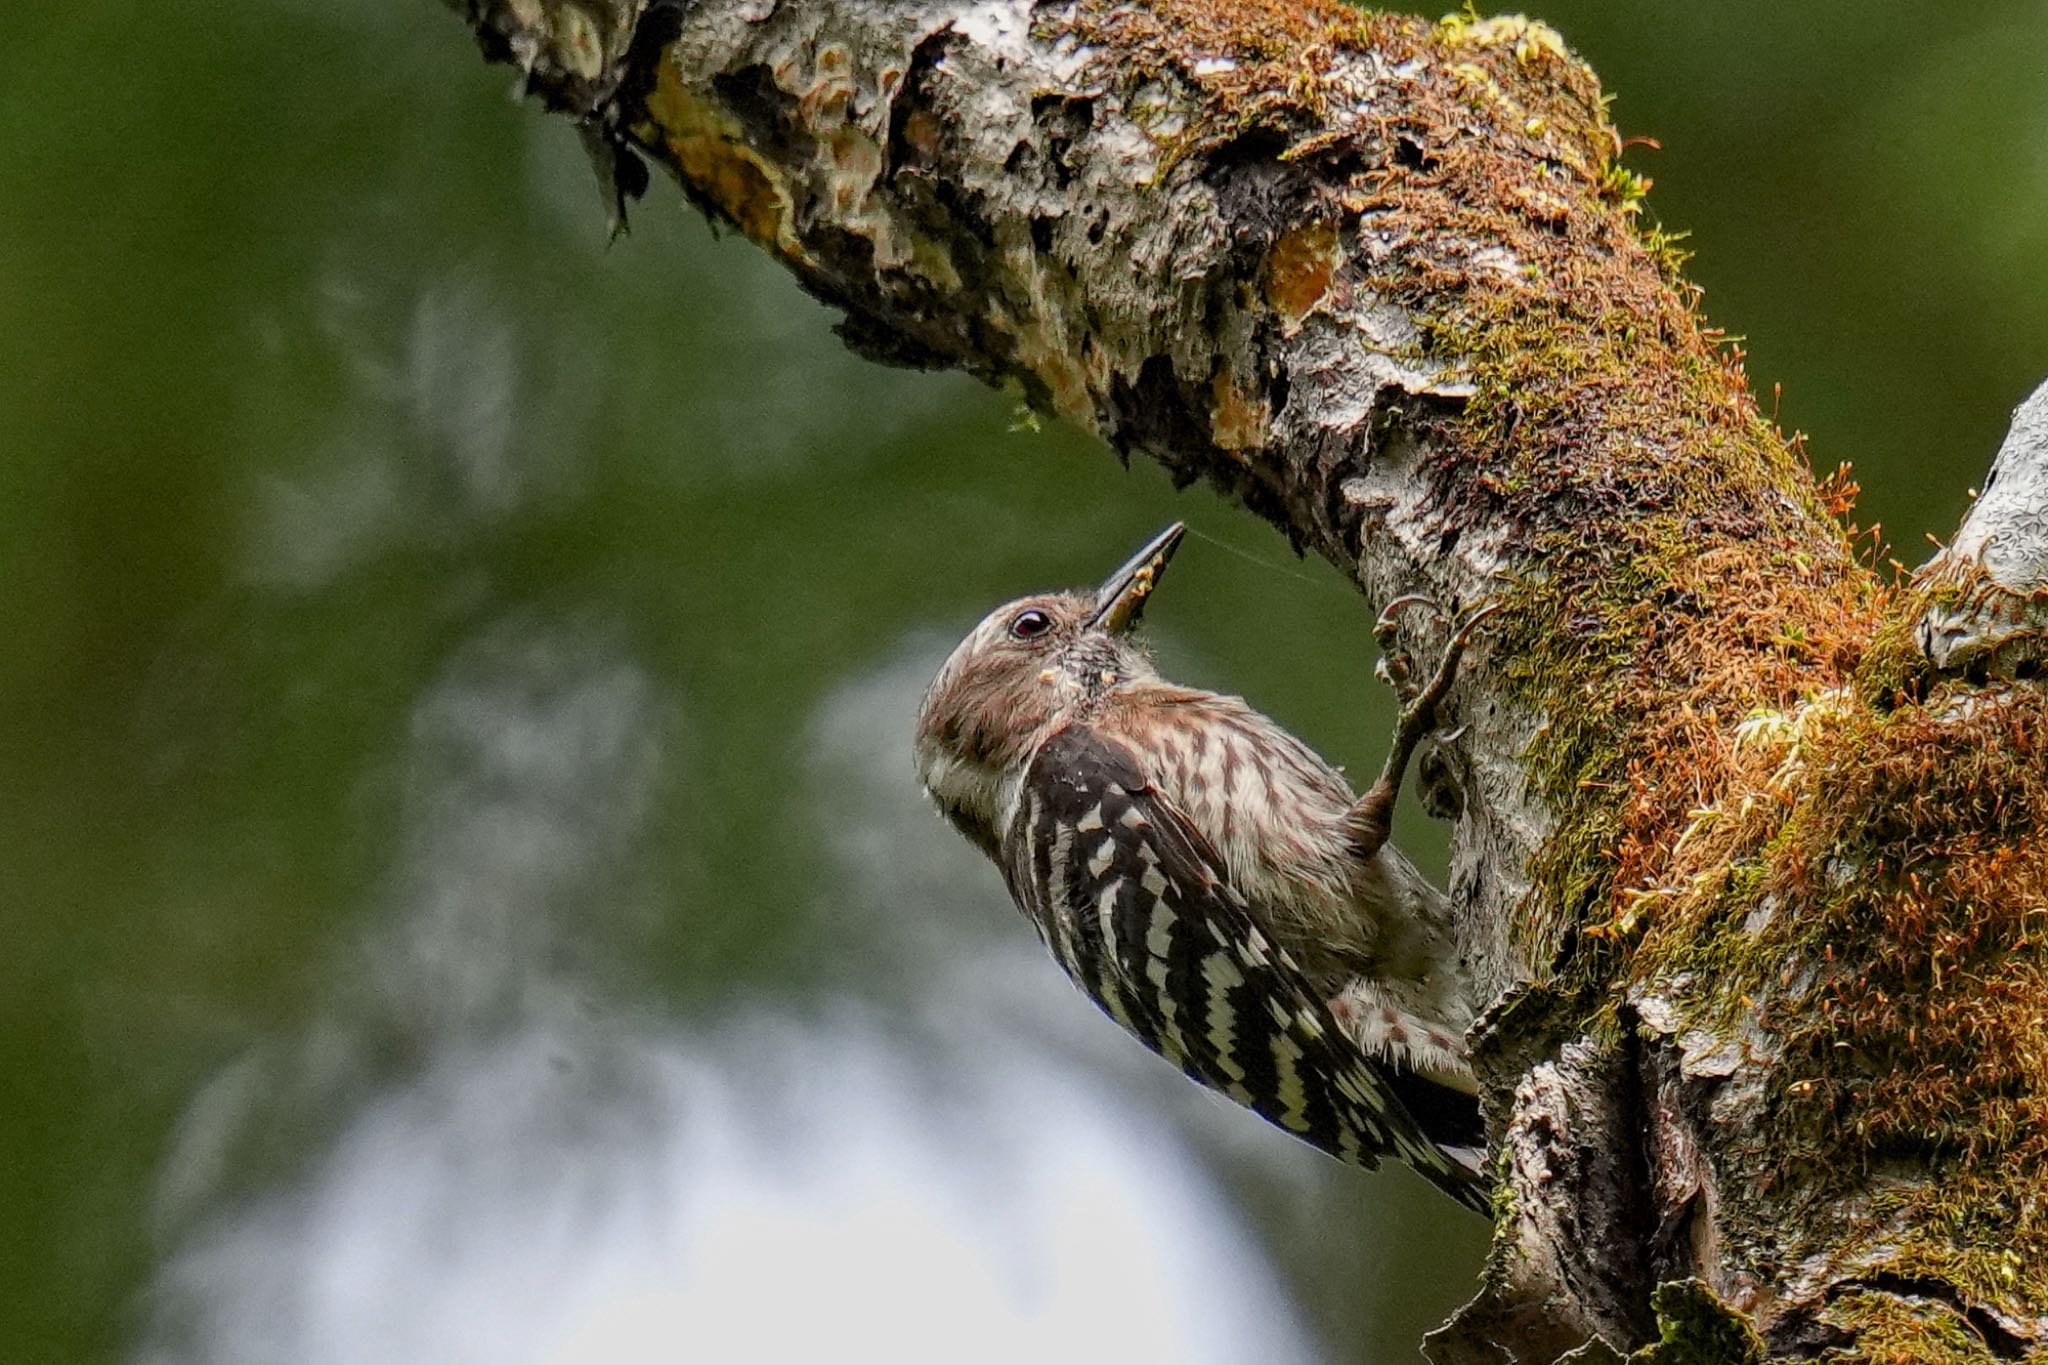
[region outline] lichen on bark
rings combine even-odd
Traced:
[[[1737,351],[1703,321],[1667,238],[1639,221],[1645,183],[1627,170],[1596,79],[1553,30],[1525,18],[1420,20],[1318,1],[658,0],[468,0],[470,20],[613,158],[654,160],[708,213],[782,258],[807,288],[845,311],[848,343],[886,362],[960,367],[1242,503],[1350,574],[1374,603],[1419,590],[1450,606],[1501,603],[1451,701],[1462,729],[1430,756],[1441,807],[1457,812],[1451,882],[1465,956],[1499,1007],[1478,1045],[1505,1185],[1481,1297],[1431,1347],[1441,1361],[1554,1360],[1574,1350],[1691,1360],[1725,1311],[1744,1320],[1724,1334],[1782,1358],[2009,1359],[2048,1343],[2044,1146],[2048,775],[2038,660],[2040,584],[2006,581],[2014,538],[2042,512],[2034,463],[2002,464],[1987,517],[1912,585],[1884,583],[1858,550],[1846,475],[1822,481],[1752,399]]]

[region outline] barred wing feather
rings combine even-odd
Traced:
[[[1012,894],[1033,918],[1056,958],[1085,993],[1122,1026],[1189,1075],[1334,1156],[1370,1168],[1391,1152],[1465,1204],[1484,1211],[1487,1197],[1477,1169],[1481,1131],[1474,1099],[1358,1051],[1285,953],[1270,942],[1201,833],[1150,784],[1137,757],[1115,740],[1072,724],[1044,742],[1026,772],[1008,828],[1003,861]]]

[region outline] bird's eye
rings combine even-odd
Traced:
[[[1021,639],[1033,639],[1041,636],[1051,629],[1052,621],[1047,613],[1038,609],[1029,609],[1020,613],[1011,621],[1009,629],[1012,636]]]

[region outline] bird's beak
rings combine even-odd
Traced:
[[[1155,537],[1106,580],[1098,591],[1095,610],[1087,623],[1086,629],[1099,629],[1114,634],[1125,634],[1136,624],[1148,598],[1185,533],[1185,524],[1176,522]]]

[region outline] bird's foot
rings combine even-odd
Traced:
[[[1462,656],[1476,628],[1500,608],[1499,600],[1490,600],[1465,612],[1454,624],[1449,641],[1428,681],[1418,687],[1412,683],[1412,658],[1399,646],[1396,629],[1399,614],[1410,606],[1423,606],[1440,616],[1449,615],[1431,598],[1410,593],[1388,603],[1375,624],[1374,635],[1382,650],[1380,673],[1395,689],[1403,704],[1393,743],[1380,778],[1353,806],[1349,819],[1359,844],[1368,857],[1382,846],[1391,833],[1392,815],[1407,765],[1418,743],[1436,726],[1438,709],[1454,681]]]

